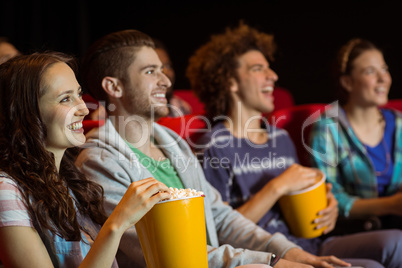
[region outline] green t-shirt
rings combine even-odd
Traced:
[[[136,155],[142,165],[148,169],[155,179],[165,184],[166,186],[181,189],[185,188],[184,187],[181,180],[178,175],[175,169],[172,165],[170,160],[166,159],[161,161],[158,161],[146,155],[142,152],[136,148],[131,145],[130,143],[126,142],[127,144]]]

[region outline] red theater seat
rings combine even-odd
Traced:
[[[87,94],[84,94],[83,97],[82,97],[89,111],[89,114],[84,118],[83,122],[84,134],[88,133],[91,129],[99,127],[104,125],[105,123],[105,118],[92,118],[91,114],[94,114],[100,105],[98,101],[94,99],[91,95]]]
[[[295,102],[293,97],[289,90],[281,87],[275,87],[273,94],[274,98],[274,111],[285,108],[294,106]],[[174,90],[174,95],[179,97],[189,103],[192,108],[192,114],[204,114],[205,112],[204,108],[204,104],[200,101],[193,91],[191,90],[177,89],[179,90]]]
[[[84,120],[83,122],[84,134],[87,134],[91,129],[100,127],[104,125],[105,124],[105,120]]]
[[[194,148],[198,139],[206,132],[211,130],[211,125],[206,117],[202,115],[196,114],[192,114],[179,117],[165,117],[158,120],[158,123],[173,130],[189,144],[191,148]]]
[[[290,91],[284,88],[280,87],[275,87],[273,94],[274,100],[274,111],[290,107],[294,106],[295,104],[293,96],[290,92]]]
[[[300,163],[303,165],[310,166],[310,155],[306,147],[308,145],[308,141],[311,128],[311,124],[317,119],[324,110],[327,104],[321,103],[316,103],[314,104],[308,104],[298,105],[291,107],[286,108],[279,110],[273,112],[268,118],[269,123],[283,129],[287,130],[295,145]]]
[[[382,107],[386,108],[389,108],[397,110],[402,112],[402,99],[390,99],[387,104],[386,104]]]
[[[188,103],[189,103],[192,108],[192,113],[195,114],[204,114],[204,105],[198,98],[194,93],[192,90],[188,90],[181,89],[177,90],[174,90],[173,93],[176,96],[184,100]]]

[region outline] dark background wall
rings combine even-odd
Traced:
[[[233,0],[176,1],[124,1],[120,0],[108,1],[86,1],[82,0],[54,1],[34,0],[30,1],[12,0],[0,0],[0,36],[7,36],[24,53],[49,49],[62,51],[81,57],[91,42],[112,31],[132,28],[140,30],[163,41],[169,49],[177,75],[175,88],[186,89],[190,87],[184,73],[188,59],[197,48],[208,40],[211,34],[220,33],[227,27],[236,26],[241,19],[259,30],[274,34],[278,47],[275,62],[271,65],[280,77],[277,85],[290,89],[297,103],[331,102],[334,98],[330,73],[330,65],[338,48],[349,39],[353,37],[367,38],[383,49],[393,80],[390,98],[402,98],[402,37],[400,31],[402,20],[398,1],[313,1],[254,0],[242,1]]]

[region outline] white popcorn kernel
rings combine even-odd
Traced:
[[[204,194],[202,191],[198,191],[194,189],[186,188],[188,189],[181,189],[169,187],[169,192],[171,196],[170,200],[175,199],[177,199],[189,197],[204,196]]]

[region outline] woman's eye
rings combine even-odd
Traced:
[[[365,70],[366,75],[367,74],[371,74],[374,73],[374,69],[373,68],[369,68]]]
[[[153,74],[154,72],[154,70],[150,70],[146,71],[146,74]]]
[[[64,98],[59,102],[66,102],[70,100],[70,97],[66,97]]]

